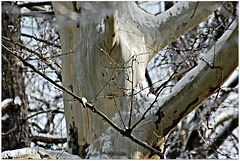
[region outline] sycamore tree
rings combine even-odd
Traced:
[[[149,155],[157,154],[163,158],[164,143],[170,133],[176,125],[207,98],[216,92],[238,66],[238,22],[237,17],[225,32],[209,50],[202,56],[185,76],[173,86],[171,91],[168,95],[159,97],[162,91],[175,76],[179,73],[175,70],[167,80],[162,83],[154,94],[150,93],[145,78],[145,71],[148,63],[159,51],[182,35],[208,18],[211,13],[221,6],[223,2],[179,2],[168,10],[156,16],[150,14],[141,9],[133,2],[54,2],[53,6],[58,23],[63,53],[69,53],[62,57],[62,79],[64,88],[64,104],[67,126],[69,151],[74,154],[78,154],[82,157],[124,156],[129,157],[137,151],[145,154],[149,151]]]
[[[23,67],[23,77],[26,83],[27,104],[29,116],[15,122],[16,126],[3,133],[4,137],[9,136],[20,129],[20,125],[30,126],[30,138],[31,146],[38,149],[37,158],[49,158],[39,146],[48,149],[60,149],[66,145],[69,152],[83,158],[206,158],[234,158],[238,157],[238,137],[236,133],[238,126],[238,104],[237,97],[238,77],[237,73],[238,59],[238,2],[148,2],[145,7],[145,2],[52,2],[15,2],[8,13],[12,13],[15,8],[21,7],[21,42],[9,36],[3,36],[2,40],[13,45],[9,47],[3,43],[2,48],[8,55],[15,56],[20,61],[19,65]],[[27,153],[33,153],[32,149],[17,150],[15,157]],[[66,131],[62,125],[64,121],[61,102],[64,102],[64,113],[66,121]],[[5,151],[2,158],[11,158],[12,152]],[[161,6],[154,13],[147,8],[151,6]],[[58,154],[50,158],[59,158]],[[233,79],[227,81],[231,74]]]

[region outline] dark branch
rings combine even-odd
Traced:
[[[47,143],[55,143],[56,144],[63,143],[67,142],[67,138],[54,138],[39,136],[32,136],[31,139],[32,142],[35,142],[39,141]]]
[[[44,43],[50,45],[60,48],[61,48],[61,45],[50,42],[48,40],[40,39],[31,35],[26,34],[22,33],[21,34],[21,35],[27,37],[32,38],[36,40]]]
[[[44,1],[46,2],[32,2],[20,4],[16,4],[20,7],[27,7],[38,6],[51,5],[52,5],[52,2],[48,1]]]
[[[127,137],[131,139],[134,142],[149,150],[153,153],[158,155],[162,158],[163,158],[163,154],[159,151],[138,139],[134,136],[128,133],[119,127],[114,123],[104,114],[100,111],[93,105],[87,102],[84,102],[81,97],[74,93],[69,90],[63,86],[60,85],[44,74],[42,73],[38,70],[31,64],[27,62],[20,56],[14,52],[12,51],[2,44],[3,49],[19,59],[24,65],[30,67],[32,70],[57,87],[73,97],[75,99],[79,101],[83,106],[88,108],[93,112],[97,114],[107,122],[111,126],[116,130],[122,134],[122,135]]]
[[[208,154],[209,156],[216,151],[219,147],[225,140],[230,134],[231,136],[232,131],[237,127],[238,127],[238,114],[239,113],[235,114],[229,123],[225,126],[224,125],[224,129],[223,127],[222,130],[215,139],[215,141],[210,145],[211,149]]]

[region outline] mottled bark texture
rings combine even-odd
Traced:
[[[189,113],[193,110],[207,97],[216,91],[216,90],[227,78],[237,66],[236,60],[237,50],[236,41],[237,31],[234,30],[236,25],[232,28],[235,32],[225,36],[231,35],[229,39],[227,38],[220,42],[217,46],[224,45],[227,47],[231,46],[233,50],[232,56],[228,51],[224,55],[225,50],[217,51],[213,49],[209,53],[210,57],[217,56],[214,64],[209,57],[205,57],[213,67],[202,61],[192,72],[190,71],[187,78],[174,88],[175,93],[171,93],[168,98],[161,98],[155,99],[154,95],[149,94],[148,91],[137,92],[147,86],[145,78],[145,71],[149,60],[167,45],[171,43],[197,25],[203,21],[207,20],[210,14],[220,6],[222,2],[180,2],[165,12],[157,16],[148,14],[143,11],[133,2],[57,2],[53,4],[58,23],[63,53],[67,53],[62,58],[62,65],[63,85],[82,97],[84,97],[107,116],[120,127],[125,130],[134,127],[130,133],[149,145],[156,143],[154,147],[163,150],[163,141],[177,124]],[[68,134],[69,151],[82,157],[86,157],[85,150],[91,151],[89,155],[98,155],[97,159],[104,155],[108,157],[131,157],[134,152],[138,151],[147,152],[147,150],[136,144],[131,142],[128,138],[124,137],[119,133],[111,129],[108,124],[102,118],[91,112],[91,110],[83,107],[79,102],[72,99],[72,97],[64,93],[64,103]],[[223,70],[224,76],[220,72],[224,64],[222,58],[226,59],[229,57],[226,65],[232,62],[232,66]],[[154,100],[155,100],[151,110],[143,117],[143,114]],[[212,84],[207,83],[210,87],[203,84],[212,79]],[[135,124],[142,118],[141,124]],[[205,78],[204,71],[209,74]],[[163,138],[156,137],[156,134]],[[228,44],[228,40],[233,41]],[[199,74],[194,75],[194,71]],[[200,88],[204,86],[204,91]],[[198,87],[193,83],[197,83]],[[91,148],[87,148],[89,144]]]

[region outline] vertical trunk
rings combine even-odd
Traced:
[[[2,51],[2,100],[9,99],[13,99],[12,103],[6,104],[2,109],[2,125],[2,132],[5,133],[18,124],[22,122],[20,120],[27,117],[27,111],[24,80],[22,73],[22,69],[19,65],[19,61],[14,57],[10,54],[3,50]],[[18,7],[12,2],[2,2],[2,35],[6,37],[10,38],[15,41],[20,41],[20,11]],[[27,123],[23,123],[17,130],[13,132],[6,136],[2,137],[2,151],[12,149],[16,149],[29,146],[29,128]],[[10,48],[14,48],[16,47],[3,41],[2,43]],[[18,104],[14,103],[13,104],[14,100],[19,99],[21,100]]]
[[[133,28],[126,19],[126,10],[124,9],[128,3],[121,3],[118,7],[118,2],[110,2],[106,4],[114,8],[119,7],[118,10],[114,10],[104,15],[100,8],[99,13],[104,17],[105,29],[100,19],[96,20],[91,18],[83,20],[78,24],[73,21],[68,24],[61,24],[62,19],[57,19],[60,23],[60,35],[63,45],[62,52],[70,54],[63,56],[62,62],[63,68],[62,74],[63,76],[63,85],[71,89],[80,96],[84,97],[110,118],[115,118],[114,122],[124,129],[129,126],[129,115],[130,107],[135,105],[131,104],[132,96],[131,98],[132,89],[137,86],[142,87],[146,87],[145,76],[145,70],[147,63],[147,54],[144,46],[139,46],[144,40],[137,28]],[[109,125],[100,118],[87,109],[83,109],[80,104],[64,93],[64,102],[68,131],[68,140],[70,151],[79,155],[85,158],[85,149],[88,144],[92,144],[98,138],[106,131]],[[111,137],[111,143],[113,148],[111,152],[107,151],[106,153],[122,153],[116,155],[127,155],[141,147],[135,144],[130,144],[128,139],[114,133],[115,137]],[[80,20],[85,18],[79,16],[90,13],[87,9],[87,5],[97,8],[100,2],[81,3],[75,7],[81,9],[81,13],[78,15]],[[72,3],[63,2],[62,4],[65,8],[67,12],[73,12],[74,7]],[[59,4],[54,5],[56,15],[60,14],[64,10],[57,10]],[[96,142],[93,149],[101,149]],[[132,116],[132,124],[136,121],[136,117]],[[122,118],[118,117],[120,112]],[[153,140],[148,138],[148,141]]]

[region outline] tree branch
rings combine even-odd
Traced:
[[[210,145],[211,149],[209,150],[208,155],[210,155],[216,151],[219,147],[225,140],[230,134],[231,136],[232,131],[237,127],[238,127],[238,113],[237,113],[231,118],[230,122],[223,127],[221,132],[220,132],[216,138],[216,140]]]
[[[162,13],[157,16],[152,15],[144,12],[133,3],[126,6],[129,7],[131,20],[135,23],[139,30],[144,34],[146,46],[157,51],[159,51],[193,28],[202,22],[208,19],[212,12],[216,10],[224,2],[183,2],[183,1],[176,4],[168,10]],[[157,53],[150,51],[149,60]]]
[[[37,52],[29,48],[18,42],[16,42],[6,37],[2,36],[2,38],[3,40],[11,43],[15,45],[17,45],[23,49],[27,50],[27,51],[36,55],[40,60],[46,64],[54,71],[61,82],[62,82],[62,78],[61,73],[59,73],[55,67],[54,67],[52,62],[50,62],[45,58]],[[59,67],[61,66],[56,63],[53,64],[57,65]]]
[[[165,115],[163,116],[172,116],[170,117],[158,117],[158,119],[155,123],[160,127],[159,134],[160,136],[164,136],[168,134],[183,118],[197,107],[203,101],[208,97],[218,90],[218,89],[229,77],[238,65],[238,19],[236,19],[229,28],[212,48],[205,56],[199,64],[182,78],[176,85],[173,89],[173,92],[167,97],[160,100],[159,103],[160,108],[159,111]]]
[[[53,113],[64,113],[64,112],[56,110],[47,110],[49,111],[44,111],[38,112],[26,118],[20,120],[22,121],[20,122],[14,127],[2,135],[2,137],[4,137],[8,135],[12,132],[16,130],[22,125],[25,123],[26,123],[27,120],[40,114],[52,112]]]
[[[60,48],[61,48],[61,45],[54,43],[50,42],[47,40],[41,39],[34,36],[22,33],[21,32],[21,36],[23,36],[35,39],[36,40],[44,43],[50,45]]]
[[[41,136],[32,136],[31,139],[31,141],[35,142],[39,141],[47,143],[55,143],[56,144],[63,143],[67,142],[67,138],[53,138]]]
[[[66,88],[60,85],[44,74],[42,73],[38,70],[31,64],[27,62],[20,56],[14,52],[10,50],[5,46],[2,44],[3,49],[5,50],[19,59],[24,65],[29,67],[35,72],[51,83],[65,92],[70,95],[81,103],[83,106],[88,108],[93,112],[97,114],[107,122],[111,126],[120,133],[124,136],[128,137],[129,138],[134,142],[145,148],[149,150],[153,153],[158,155],[162,158],[163,158],[163,154],[159,151],[145,143],[126,131],[125,131],[119,127],[114,123],[104,114],[100,111],[93,105],[87,102],[83,101],[83,99],[79,96]]]

